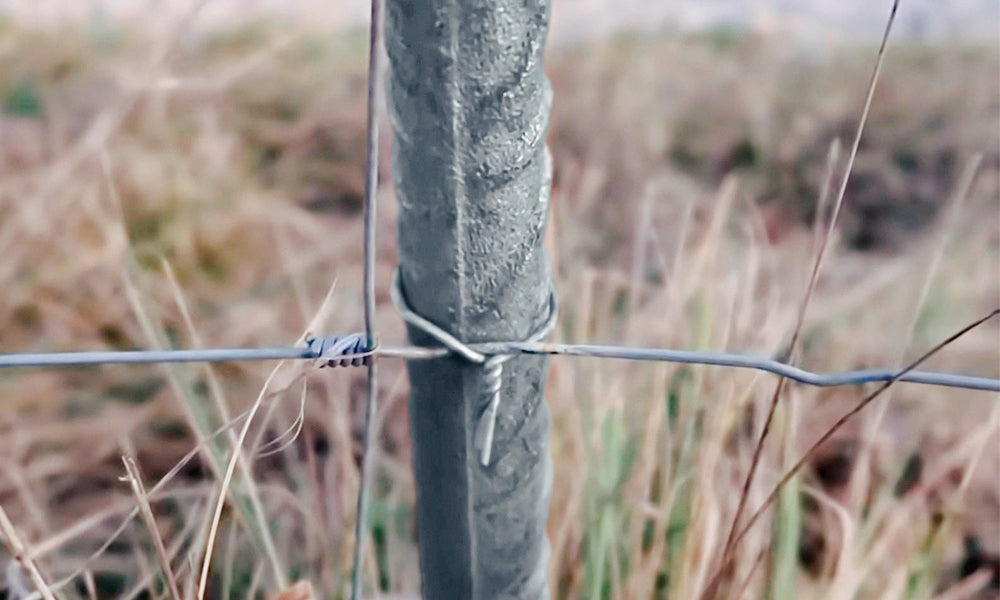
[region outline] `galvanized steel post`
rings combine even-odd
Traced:
[[[541,246],[548,207],[551,164],[545,147],[552,93],[542,65],[550,9],[548,0],[387,0],[386,46],[389,56],[389,108],[395,135],[393,172],[399,207],[400,283],[408,305],[417,313],[466,343],[522,340],[542,326],[548,316],[551,274]],[[491,461],[483,467],[474,443],[474,430],[482,410],[484,368],[456,356],[408,363],[411,386],[410,409],[418,495],[417,518],[425,599],[547,598],[548,543],[545,530],[552,474],[549,452],[550,415],[543,398],[548,365],[544,356],[513,356],[503,367],[502,390]],[[437,345],[434,339],[411,326],[408,336],[419,345]]]

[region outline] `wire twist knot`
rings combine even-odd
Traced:
[[[483,353],[473,349],[449,333],[413,311],[405,300],[398,267],[393,276],[391,291],[392,300],[404,321],[434,338],[454,354],[471,363],[483,365],[482,401],[478,409],[474,438],[474,447],[479,451],[481,465],[486,466],[490,465],[493,441],[499,407],[502,395],[503,369],[504,364],[519,352],[515,351]],[[555,290],[550,288],[548,316],[542,326],[521,342],[526,343],[540,342],[550,334],[554,328],[558,312],[558,305]]]
[[[331,336],[307,336],[305,340],[309,351],[314,355],[317,365],[321,367],[343,367],[368,365],[377,350],[376,346],[370,345],[366,335],[359,333],[339,337]]]

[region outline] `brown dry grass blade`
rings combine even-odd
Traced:
[[[795,328],[788,349],[789,362],[794,362],[796,355],[798,342],[803,326],[807,309],[809,305],[832,233],[838,221],[850,176],[859,148],[862,135],[865,128],[884,60],[887,43],[898,9],[899,0],[894,0],[877,55],[876,63],[872,72],[862,113],[855,135],[845,171],[840,183],[834,205],[834,211],[825,235],[819,246],[808,285],[800,307]],[[736,535],[762,454],[765,441],[769,435],[775,412],[786,380],[780,378],[771,400],[761,433],[755,446],[750,468],[744,482],[737,507],[727,539],[722,551],[721,564],[728,564],[736,543]],[[717,574],[703,595],[704,599],[713,597],[717,591],[718,575]],[[827,175],[833,175],[831,169]]]
[[[752,514],[747,523],[733,538],[732,546],[736,547],[775,500],[783,487],[807,464],[812,455],[844,425],[901,378],[961,337],[1000,314],[999,308],[966,326],[932,348],[899,372],[892,378],[862,400],[853,408],[842,416],[815,442],[805,451],[801,457],[781,478],[758,509]],[[728,557],[720,565],[705,591],[715,591],[731,557]]]
[[[760,507],[755,511],[746,524],[735,538],[734,544],[739,543],[777,496],[783,486],[800,471],[816,451],[820,447],[827,441],[845,424],[907,373],[913,370],[943,349],[964,335],[1000,314],[1000,307],[981,318],[966,326],[935,346],[895,375],[891,380],[885,382],[877,389],[862,400],[853,408],[838,419],[802,456],[783,476],[775,486]]]
[[[160,532],[150,505],[148,495],[143,484],[138,466],[134,458],[130,456],[123,456],[122,460],[127,474],[123,479],[129,483],[135,495],[140,514],[150,533],[156,553],[170,596],[174,600],[182,600],[175,576],[171,567],[171,560]]]
[[[41,573],[35,561],[31,558],[28,546],[24,543],[4,510],[0,506],[0,533],[5,539],[16,559],[28,572],[37,590],[44,600],[56,600],[54,595]]]

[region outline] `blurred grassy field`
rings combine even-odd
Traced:
[[[0,31],[0,351],[290,344],[305,330],[335,281],[322,329],[329,332],[356,332],[361,324],[361,216],[364,104],[364,31],[324,37],[296,24],[263,22],[193,33],[182,23],[146,28],[102,24],[37,31],[7,19]],[[779,40],[719,29],[702,35],[612,38],[553,52],[547,65],[556,95],[550,140],[556,172],[547,245],[563,307],[555,339],[782,354],[788,345],[816,245],[817,200],[831,143],[850,144],[876,48],[850,47],[831,52],[788,51]],[[802,364],[818,371],[901,365],[1000,303],[1000,62],[995,46],[926,47],[893,42],[831,251],[804,326]],[[196,458],[171,471],[197,444],[254,402],[270,364],[0,371],[0,501],[50,584],[87,569],[56,593],[62,598],[164,598],[149,527],[135,518],[108,547],[101,547],[136,504],[119,457],[135,455],[147,489],[170,476],[150,497],[157,523],[185,598],[193,591],[228,437],[215,435]],[[547,395],[554,415],[551,583],[555,598],[696,598],[708,583],[723,545],[775,381],[773,376],[714,368],[554,358]],[[995,395],[899,384],[834,438],[782,495],[775,512],[740,544],[725,593],[732,598],[995,598],[1000,577],[1000,409]],[[286,369],[279,373],[252,434],[253,482],[240,473],[222,526],[209,598],[271,598],[283,579],[309,579],[322,598],[342,598],[348,587],[362,417],[362,373]],[[381,447],[368,575],[385,597],[412,598],[419,589],[403,364],[384,361]],[[868,388],[822,390],[788,385],[749,502],[758,505],[785,468]],[[1000,376],[1000,330],[994,321],[943,351],[927,368]],[[394,260],[394,200],[387,184],[380,197],[378,304],[383,340],[402,341],[404,330],[387,297]],[[20,598],[30,579],[0,550],[6,574],[0,598]],[[975,176],[962,191],[962,171]]]

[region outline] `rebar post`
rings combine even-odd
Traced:
[[[394,181],[399,204],[400,285],[410,308],[465,343],[524,340],[548,318],[551,273],[541,247],[548,206],[551,166],[545,146],[552,92],[541,66],[550,15],[548,0],[387,0],[386,44],[389,56],[389,108],[394,131]],[[548,364],[546,357],[518,355],[504,364],[498,417],[489,465],[482,466],[473,437],[483,409],[483,367],[456,356],[409,362],[411,421],[418,495],[417,514],[424,599],[547,598],[548,543],[545,531],[552,474],[549,452],[550,416],[543,397]],[[417,345],[437,345],[432,337],[410,326],[409,337]]]

